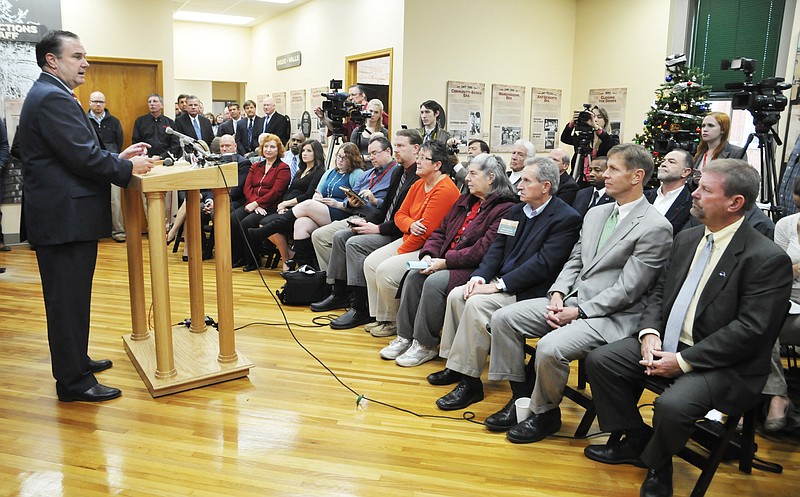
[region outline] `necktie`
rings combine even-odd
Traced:
[[[608,240],[615,229],[618,223],[619,215],[619,210],[617,206],[615,206],[611,214],[608,218],[605,223],[598,242],[597,249],[596,253],[599,253],[603,246]]]
[[[397,203],[398,198],[400,197],[402,188],[406,179],[406,175],[404,171],[401,175],[400,181],[388,209],[385,221],[389,222],[393,220],[393,212],[395,207]]]
[[[270,119],[270,115],[265,115],[265,116],[263,131],[261,132],[265,133]]]
[[[295,175],[297,171],[298,162],[297,157],[296,155],[293,155],[292,162],[290,166],[291,175],[292,179]]]
[[[713,234],[707,235],[707,241],[700,255],[690,269],[688,274],[674,302],[666,324],[662,346],[662,350],[669,352],[676,352],[681,332],[689,307],[700,281],[713,249]]]
[[[589,208],[596,206],[599,199],[599,193],[596,189],[593,193],[591,201],[589,205]]]
[[[248,145],[252,143],[253,125],[253,119],[249,117],[247,129]]]
[[[199,122],[197,117],[196,117],[192,119],[193,123],[193,126],[196,134],[196,138],[198,139],[202,139],[202,134],[200,130],[200,127]]]

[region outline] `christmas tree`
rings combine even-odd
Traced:
[[[666,58],[667,75],[664,82],[655,92],[657,99],[653,102],[644,122],[645,127],[643,133],[635,136],[633,141],[646,147],[653,155],[657,167],[666,153],[675,148],[687,149],[694,154],[699,143],[700,127],[703,117],[708,113],[710,106],[708,99],[711,87],[701,83],[707,77],[698,70],[687,66],[685,54],[676,54]]]

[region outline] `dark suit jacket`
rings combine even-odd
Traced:
[[[749,225],[769,239],[773,241],[775,225],[771,219],[762,211],[757,206],[753,206],[750,210],[745,213],[745,220]],[[702,226],[702,224],[695,216],[690,216],[683,229],[685,231],[693,227]]]
[[[566,170],[560,176],[558,189],[556,194],[560,199],[569,204],[572,205],[579,190],[579,186],[575,180]]]
[[[582,216],[584,216],[589,209],[589,205],[594,191],[593,185],[579,190],[572,205],[572,207]],[[606,194],[599,198],[595,206],[601,205],[614,202],[614,198]]]
[[[550,202],[538,217],[535,224],[525,239],[521,236],[523,223],[528,218],[523,210],[525,203],[518,203],[503,218],[519,222],[517,231],[513,236],[501,234],[495,239],[477,270],[473,271],[472,276],[481,276],[487,283],[496,277],[502,277],[508,292],[516,295],[518,300],[545,296],[547,291],[558,275],[579,237],[582,219],[578,213],[562,200],[553,196]],[[504,262],[518,244],[524,244],[524,250],[517,260],[517,265],[510,271],[500,275]]]
[[[745,222],[738,229],[699,297],[693,328],[694,345],[681,351],[681,355],[696,371],[708,374],[708,381],[718,381],[723,385],[721,397],[713,399],[714,405],[725,413],[741,412],[742,406],[758,397],[769,373],[771,351],[788,311],[792,280],[791,260],[785,252]],[[639,329],[652,328],[662,332],[681,286],[686,278],[696,249],[704,235],[704,227],[697,227],[680,233],[675,239],[670,257],[658,281],[647,297],[647,306],[642,315]]]
[[[248,121],[248,117],[242,117],[243,121],[237,127],[236,138],[237,146],[237,150],[240,155],[245,155],[258,149],[258,138],[263,127],[263,117],[259,116],[254,116],[253,120],[252,135],[249,141],[247,135]]]
[[[188,136],[202,140],[209,146],[213,140],[214,136],[212,125],[205,117],[198,114],[198,121],[200,125],[202,136],[198,137],[192,124],[191,117],[187,114],[180,114],[175,120],[175,130]]]
[[[666,219],[673,225],[673,237],[677,236],[691,216],[690,211],[692,203],[691,192],[687,186],[684,186],[680,193],[668,210],[665,215]],[[653,204],[657,197],[657,192],[658,188],[653,188],[643,192],[649,203]]]
[[[281,138],[284,145],[288,143],[291,133],[291,123],[289,117],[276,112],[270,117],[265,130],[262,129],[264,125],[264,121],[266,117],[262,118],[261,125],[258,129],[260,134],[265,132],[274,134]]]
[[[126,188],[132,173],[132,164],[103,149],[87,115],[66,89],[55,78],[43,73],[28,93],[21,112],[18,133],[23,164],[25,222],[28,238],[33,245],[53,245],[79,241],[89,241],[111,236],[110,183]]]
[[[243,118],[238,121],[236,132],[234,129],[234,124],[232,119],[228,119],[218,126],[216,136],[220,137],[227,134],[231,135],[235,138],[238,133],[238,129],[244,125],[246,129],[247,118]]]

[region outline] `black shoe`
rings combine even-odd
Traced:
[[[512,399],[499,411],[486,418],[484,424],[489,431],[503,432],[508,430],[517,424],[516,409],[515,403],[516,399],[512,397]]]
[[[322,312],[349,307],[349,300],[347,297],[343,297],[333,294],[332,294],[321,301],[310,304],[310,309],[315,312]]]
[[[243,272],[249,272],[257,270],[259,267],[258,265],[254,264],[246,264],[242,269]]]
[[[466,381],[463,377],[458,385],[449,393],[436,401],[437,406],[442,410],[449,411],[463,409],[474,403],[478,402],[484,399],[484,393],[482,384],[478,378],[476,383],[475,381]]]
[[[560,409],[556,408],[541,414],[535,414],[511,428],[507,433],[508,440],[514,443],[532,443],[537,442],[559,431],[561,427]]]
[[[119,397],[121,394],[121,390],[112,387],[108,387],[98,383],[89,389],[81,393],[74,394],[72,393],[58,393],[58,399],[63,402],[81,401],[88,402],[100,402],[113,399]]]
[[[111,368],[113,364],[111,360],[105,359],[101,360],[89,360],[89,371],[93,373],[98,373]]]
[[[237,259],[232,265],[232,268],[236,268],[244,266],[246,263],[246,262],[243,258],[239,258],[241,259]]]
[[[354,308],[351,308],[341,316],[331,321],[330,326],[333,329],[351,329],[374,321],[374,318],[370,316],[368,312],[355,310]]]
[[[673,481],[672,483],[673,470],[671,461],[660,468],[655,469],[653,468],[648,469],[647,475],[640,489],[640,497],[673,497]]]
[[[648,438],[644,435],[635,436],[630,434],[621,440],[610,440],[604,445],[589,445],[584,450],[584,455],[589,459],[606,464],[616,465],[619,464],[630,464],[642,468],[646,468],[640,457]]]
[[[456,371],[446,368],[441,371],[429,374],[427,378],[428,383],[432,385],[441,386],[457,383],[461,380],[462,374]]]

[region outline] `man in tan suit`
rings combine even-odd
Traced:
[[[513,394],[512,399],[503,409],[486,420],[487,428],[498,431],[508,430],[507,439],[516,443],[536,442],[559,430],[561,425],[559,404],[569,376],[570,361],[584,357],[594,348],[622,339],[637,321],[645,306],[641,299],[654,283],[667,258],[672,243],[672,226],[643,196],[643,189],[654,169],[652,157],[643,147],[632,143],[614,146],[608,155],[608,166],[604,174],[606,190],[617,201],[590,209],[584,220],[582,234],[565,265],[548,293],[549,297],[510,305],[493,314],[490,325],[492,332],[489,380],[510,380]],[[536,381],[525,377],[525,339],[539,337],[535,363]],[[517,424],[513,400],[531,394],[532,417]]]

